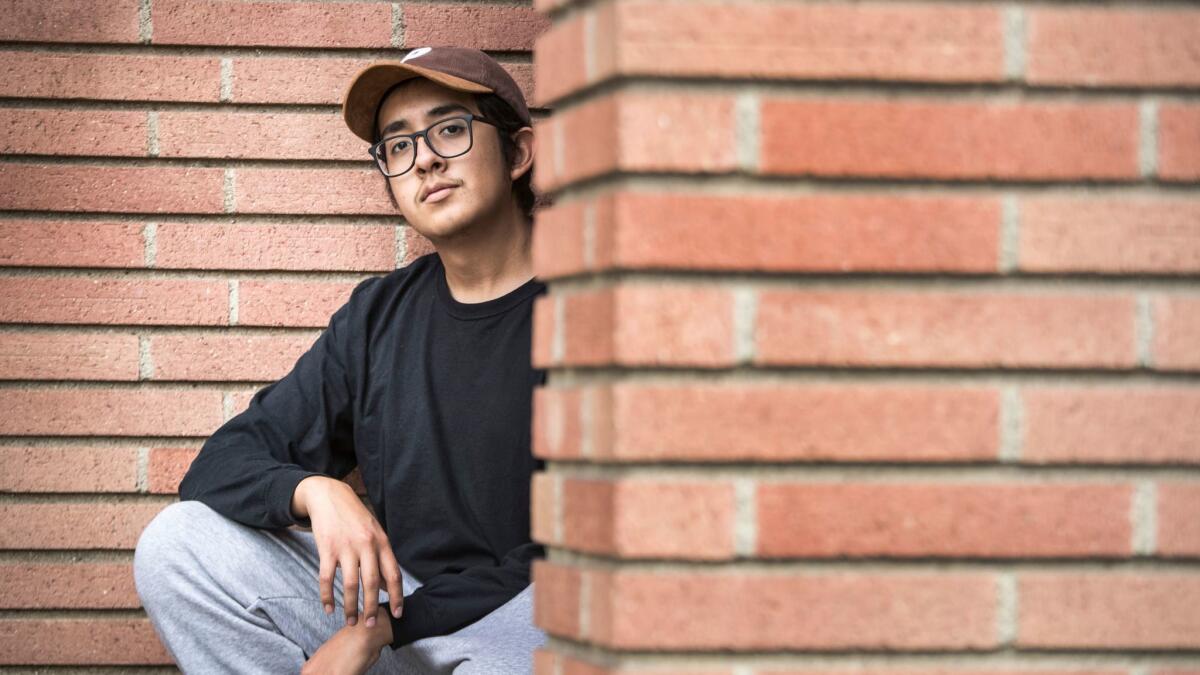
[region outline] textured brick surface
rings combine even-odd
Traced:
[[[223,325],[228,323],[229,292],[227,282],[207,279],[187,279],[140,277],[60,277],[23,275],[0,277],[0,321],[16,323],[105,324],[128,325]]]
[[[0,221],[0,264],[7,266],[50,267],[99,267],[140,268],[145,266],[145,247],[142,224],[133,222],[107,221],[68,221],[14,219]]]
[[[184,223],[162,223],[157,226],[155,267],[159,269],[200,269],[356,271],[390,272],[395,269],[395,230],[391,225],[312,225],[299,223],[284,225],[239,225]]]
[[[0,332],[0,379],[45,380],[97,380],[136,381],[139,377],[139,340],[137,334],[125,331],[113,332],[102,332],[90,330],[22,330]]]
[[[25,563],[13,562],[0,565],[0,605],[6,609],[135,609],[142,606],[136,592],[131,563]]]
[[[138,476],[137,465],[138,449],[134,445],[122,444],[117,446],[11,445],[0,447],[0,490],[7,492],[101,493],[106,492],[136,492]]]
[[[6,20],[0,23],[0,39],[7,41],[86,43],[135,43],[139,40],[138,19],[139,0],[92,0],[84,2],[77,0],[7,0],[5,8]]]

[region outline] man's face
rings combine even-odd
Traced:
[[[416,157],[414,165],[407,173],[387,179],[406,221],[420,233],[433,240],[450,238],[493,215],[511,199],[511,183],[503,161],[497,127],[481,122],[472,122],[472,147],[466,154],[446,159],[434,153],[423,138],[416,139]],[[380,107],[378,118],[380,132],[403,119],[404,125],[384,132],[381,137],[423,130],[442,119],[467,112],[481,114],[470,93],[450,89],[424,78],[416,78],[389,94]],[[455,187],[435,195],[433,200],[425,201],[425,192],[433,186],[448,183]],[[462,106],[435,112],[430,111],[447,106]]]

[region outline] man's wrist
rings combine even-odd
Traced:
[[[384,606],[379,606],[377,609],[375,626],[371,627],[371,632],[373,640],[373,644],[380,649],[390,646],[393,640],[393,634],[390,614]]]

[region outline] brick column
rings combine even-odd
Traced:
[[[535,266],[552,290],[535,307],[534,359],[551,377],[534,399],[534,452],[549,463],[533,480],[533,536],[550,550],[535,566],[536,622],[552,636],[537,656],[538,675],[589,673],[1045,672],[1196,673],[1200,646],[1200,377],[1200,207],[1194,191],[1200,178],[1199,11],[1181,4],[717,2],[541,0],[533,4],[553,22],[534,46],[536,92],[553,114],[540,122],[536,183],[557,200],[536,222]]]

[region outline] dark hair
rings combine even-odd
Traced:
[[[511,167],[516,157],[517,146],[512,134],[526,125],[518,116],[511,106],[494,93],[476,94],[472,96],[482,116],[496,123],[501,147],[501,152],[505,167]],[[535,168],[532,162],[530,168],[512,184],[512,193],[527,221],[532,224],[534,212],[539,208],[550,205],[551,201],[536,193],[532,187],[532,176]],[[400,210],[388,179],[384,176],[384,182],[388,197],[394,208]],[[411,78],[394,86],[385,93],[381,101],[397,88],[418,79]],[[375,141],[379,141],[377,109],[376,114]]]

